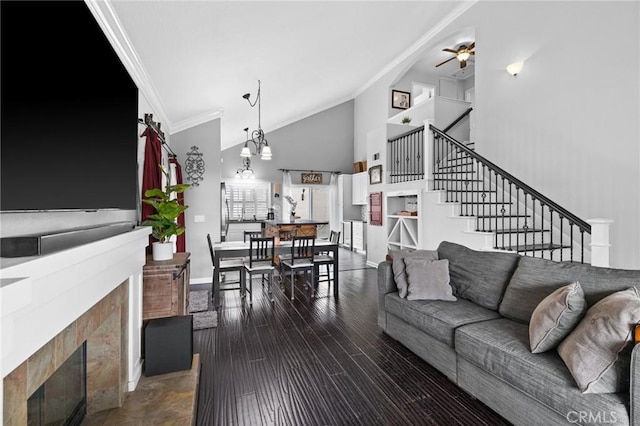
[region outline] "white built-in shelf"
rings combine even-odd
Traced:
[[[420,238],[422,226],[422,219],[419,213],[421,205],[421,191],[415,190],[391,192],[386,194],[387,244],[389,249],[416,249],[420,247]],[[401,211],[417,211],[419,215],[413,216],[398,215],[396,213]]]

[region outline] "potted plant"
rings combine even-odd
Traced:
[[[404,124],[409,124],[411,121],[412,120],[411,117],[407,116],[404,116],[401,121],[403,125]]]
[[[173,242],[170,240],[173,235],[178,236],[185,232],[185,228],[181,226],[177,223],[177,219],[189,206],[179,204],[177,195],[184,192],[191,185],[185,184],[169,185],[170,180],[168,174],[161,164],[160,168],[166,179],[165,189],[155,188],[145,191],[145,198],[143,202],[150,205],[155,209],[156,213],[149,215],[149,219],[142,222],[143,225],[152,227],[152,235],[157,241],[152,244],[152,248],[153,260],[168,260],[173,258]]]

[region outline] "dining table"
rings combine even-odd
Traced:
[[[220,262],[225,259],[234,258],[241,258],[248,257],[250,253],[250,249],[249,242],[232,241],[226,242],[217,242],[213,244],[213,262],[214,272],[219,270]],[[328,252],[332,254],[333,260],[333,296],[338,299],[339,287],[339,260],[338,249],[339,245],[326,239],[314,239],[314,246],[315,253],[319,253]],[[214,302],[214,306],[217,310],[220,304],[220,273],[214,273],[213,276],[212,290]],[[274,251],[276,255],[291,253],[292,242],[276,240],[274,247]],[[317,280],[318,272],[318,267],[316,266],[314,273]]]

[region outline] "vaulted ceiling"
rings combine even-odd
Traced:
[[[257,107],[252,109],[242,95],[248,93],[255,99],[259,79],[262,83],[262,127],[267,132],[353,98],[411,50],[419,47],[425,36],[459,7],[465,7],[462,1],[191,1],[88,1],[94,13],[111,15],[100,22],[106,33],[120,32],[115,38],[135,59],[126,65],[135,67],[137,82],[150,97],[169,134],[221,116],[221,144],[224,149],[245,140],[244,127],[256,128],[258,119]],[[439,52],[432,63],[448,58],[446,54]],[[452,71],[440,66],[445,74]]]

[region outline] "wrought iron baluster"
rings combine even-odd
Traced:
[[[516,251],[519,251],[520,243],[520,223],[519,225],[520,217],[520,213],[519,215],[520,207],[520,188],[516,186]]]
[[[553,214],[554,212],[552,208],[550,207],[549,206],[550,216],[550,223],[549,227],[550,227],[549,244],[552,248],[553,246]],[[544,236],[544,227],[542,230]],[[552,261],[553,260],[553,256],[551,256]]]
[[[560,226],[560,239],[559,246],[562,247],[563,247],[564,235],[563,226],[564,228],[564,218],[563,216],[559,214]],[[560,251],[560,261],[563,261],[563,255],[564,251],[562,248]]]
[[[536,253],[535,236],[535,232],[534,234],[535,228],[535,224],[536,214],[535,205],[536,199],[532,195],[532,210],[531,208],[532,214],[532,235],[531,233],[532,241],[532,245],[531,243],[532,249],[532,257],[535,257]]]
[[[570,247],[570,262],[573,262],[574,260],[574,256],[573,237],[573,232],[574,224],[571,222],[569,222],[570,228],[570,243],[569,241]]]
[[[493,232],[497,232],[498,230],[498,206],[496,203],[496,207],[495,224],[493,227]],[[496,191],[498,191],[499,193],[498,186],[498,172],[494,170],[493,174],[496,178]],[[491,214],[491,205],[489,205],[489,214]],[[498,200],[498,196],[496,192],[496,201]],[[504,193],[502,196],[503,200],[504,198]]]
[[[528,233],[528,212],[527,195],[528,195],[526,191],[523,191],[524,201],[524,209],[523,207],[524,215],[524,223],[523,227],[524,235],[524,251],[525,255],[527,255]]]
[[[540,216],[542,216],[542,218],[540,221],[540,245],[541,243],[543,248],[544,246],[544,204],[541,200],[540,203]],[[553,248],[550,244],[549,247],[549,258],[550,260],[553,254]],[[544,258],[544,250],[541,257]]]

